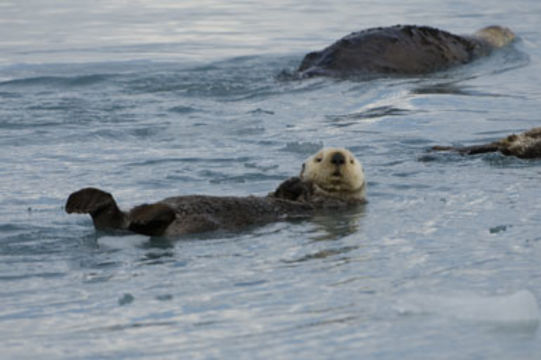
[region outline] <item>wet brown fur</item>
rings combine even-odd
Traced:
[[[275,196],[261,197],[250,196],[244,197],[227,197],[196,195],[173,197],[167,198],[156,203],[139,205],[126,212],[120,210],[112,196],[107,192],[94,188],[85,188],[71,194],[68,199],[65,208],[67,213],[90,213],[96,228],[102,230],[126,230],[152,236],[172,236],[220,229],[233,230],[256,224],[262,224],[294,217],[298,217],[311,215],[316,208],[309,203],[289,200]]]
[[[354,74],[420,74],[432,72],[460,64],[465,64],[481,56],[489,55],[493,48],[503,46],[513,39],[514,35],[509,29],[497,26],[491,26],[480,30],[471,36],[460,36],[428,26],[396,25],[397,26],[373,28],[353,33],[337,41],[325,49],[307,54],[302,61],[297,71],[303,77],[316,75],[339,76]]]
[[[461,154],[469,155],[492,152],[499,152],[505,155],[514,156],[526,159],[541,158],[541,127],[537,127],[519,134],[513,134],[499,140],[490,143],[479,145],[463,147],[441,146],[434,146],[431,150],[440,151],[455,151]]]

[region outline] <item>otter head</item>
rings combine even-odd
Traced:
[[[515,39],[515,35],[509,28],[495,25],[479,29],[474,35],[484,40],[494,48],[499,48],[504,46],[508,44]]]
[[[317,153],[306,160],[302,167],[300,177],[302,181],[312,183],[317,194],[339,198],[345,200],[364,200],[365,194],[365,181],[364,172],[361,163],[354,156],[351,152],[343,148],[324,148]]]

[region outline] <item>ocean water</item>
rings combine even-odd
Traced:
[[[0,4],[0,218],[0,359],[540,359],[539,304],[541,300],[541,161],[506,158],[495,153],[470,157],[426,152],[432,145],[468,145],[484,142],[541,125],[541,50],[541,3],[532,0],[479,2],[454,1],[249,1],[97,0],[93,1],[4,0]],[[318,216],[310,220],[275,223],[235,233],[214,233],[167,240],[96,232],[88,216],[65,214],[63,207],[68,194],[82,187],[95,186],[112,192],[123,209],[169,196],[197,193],[219,195],[265,195],[286,178],[298,174],[302,161],[322,146],[346,146],[363,162],[368,180],[368,204],[360,210]],[[508,25],[519,37],[511,46],[466,66],[425,76],[380,78],[365,81],[318,78],[295,81],[288,76],[307,52],[316,50],[355,30],[398,23],[426,24],[464,35],[489,24]]]

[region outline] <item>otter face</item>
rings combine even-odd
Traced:
[[[364,199],[365,191],[365,181],[364,172],[361,164],[354,156],[351,152],[343,148],[324,148],[314,155],[307,159],[303,165],[300,175],[301,180],[313,183],[319,191],[326,195],[338,197],[346,199],[353,199],[360,200]]]

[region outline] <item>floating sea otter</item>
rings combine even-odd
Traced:
[[[510,29],[499,26],[492,26],[486,27],[469,36],[458,36],[445,31],[425,26],[397,25],[390,27],[384,27],[368,29],[348,35],[321,51],[312,52],[306,55],[297,70],[301,77],[305,77],[321,75],[330,76],[342,76],[360,74],[422,74],[444,69],[454,65],[467,63],[481,56],[488,55],[493,49],[501,47],[511,42],[516,36]]]
[[[362,204],[365,200],[365,180],[362,166],[348,150],[339,148],[325,148],[308,159],[303,165],[300,176],[288,179],[281,184],[276,191],[265,197],[248,196],[244,197],[228,197],[193,195],[167,198],[156,203],[139,205],[127,212],[120,210],[111,194],[95,188],[85,188],[71,194],[68,199],[65,207],[66,213],[89,213],[96,229],[127,230],[151,236],[173,236],[221,229],[230,230],[238,230],[249,225],[266,223],[291,218],[309,216],[322,209],[329,208],[344,208]]]
[[[513,134],[499,140],[487,144],[463,147],[441,146],[435,146],[431,149],[438,151],[455,151],[467,155],[492,152],[500,152],[505,155],[510,155],[526,159],[541,158],[541,127],[537,127],[519,134]]]

